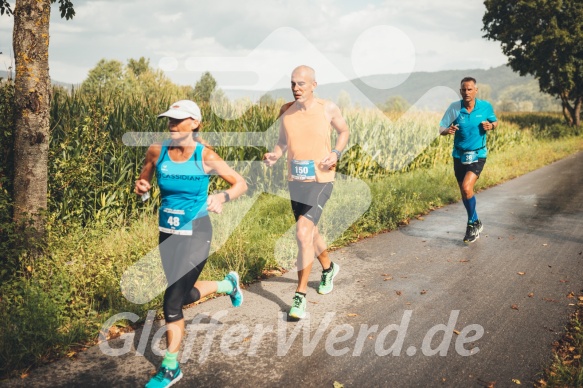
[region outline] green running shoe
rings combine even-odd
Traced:
[[[305,317],[306,313],[306,304],[307,304],[305,296],[304,296],[300,294],[296,293],[293,298],[292,306],[289,312],[289,317],[297,319],[301,319]]]
[[[161,366],[157,374],[151,378],[149,382],[145,386],[145,388],[162,388],[169,387],[173,385],[180,380],[183,376],[179,366],[173,370],[163,366]]]
[[[333,289],[333,280],[339,272],[340,267],[338,264],[331,262],[332,269],[327,272],[322,272],[321,281],[318,290],[318,294],[326,294],[330,293]]]

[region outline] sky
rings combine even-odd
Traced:
[[[51,16],[49,62],[51,78],[55,81],[80,84],[100,59],[114,59],[127,63],[128,59],[148,58],[152,67],[163,70],[172,81],[181,85],[194,85],[204,71],[210,71],[223,89],[269,90],[289,86],[289,76],[296,65],[306,64],[315,68],[319,84],[339,82],[375,74],[402,74],[401,83],[411,72],[471,69],[486,69],[507,63],[499,43],[483,39],[482,19],[485,9],[481,0],[359,0],[286,1],[280,0],[215,1],[203,0],[104,0],[98,1],[72,0],[77,15],[71,20],[60,19],[57,3],[53,5]],[[12,63],[12,39],[13,17],[0,16],[0,70],[8,70]],[[371,87],[390,88],[396,85],[384,84]]]

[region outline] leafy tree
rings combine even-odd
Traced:
[[[44,235],[44,221],[43,212],[47,207],[48,165],[49,118],[51,86],[48,68],[50,8],[57,0],[18,0],[13,12],[7,0],[0,0],[0,14],[14,17],[13,48],[15,59],[14,99],[15,103],[14,170],[13,188],[14,192],[14,210],[13,218],[16,225],[23,226],[30,220],[32,228],[24,228],[26,245],[32,244]],[[70,20],[75,14],[72,2],[68,0],[58,0],[61,16]]]
[[[352,103],[350,95],[347,91],[343,90],[342,89],[338,97],[337,102],[338,107],[343,110],[351,107]]]
[[[194,91],[194,99],[198,102],[208,102],[211,100],[211,96],[213,92],[217,88],[217,83],[215,79],[210,72],[205,72],[201,77],[199,81],[195,84]]]
[[[488,84],[480,83],[477,85],[478,89],[477,98],[483,100],[487,100],[488,102],[491,98],[492,87]]]
[[[98,93],[104,91],[111,92],[122,88],[124,75],[123,66],[122,62],[115,60],[111,60],[101,59],[94,68],[89,71],[87,79],[81,84],[81,91],[88,93]]]
[[[564,117],[569,124],[579,126],[583,99],[583,2],[579,0],[485,0],[486,12],[483,18],[485,37],[491,40],[500,41],[504,54],[508,56],[511,68],[522,75],[531,74],[539,81],[540,90],[561,99]]]
[[[502,106],[501,111],[509,111],[516,110],[527,111],[529,106],[531,107],[533,111],[557,111],[561,105],[558,99],[547,94],[540,92],[538,84],[536,80],[532,80],[525,85],[515,85],[509,86],[500,91],[499,96],[499,100],[496,104]]]
[[[401,96],[394,96],[388,98],[381,108],[385,112],[395,112],[402,113],[408,110],[411,106],[407,100]]]
[[[139,60],[131,59],[128,60],[127,67],[134,75],[138,77],[142,74],[150,70],[149,59],[145,58],[141,56]]]

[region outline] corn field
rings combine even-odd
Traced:
[[[51,108],[51,126],[49,152],[49,220],[61,223],[124,223],[145,211],[154,212],[159,192],[155,184],[151,194],[153,200],[143,203],[133,192],[133,183],[139,174],[147,146],[155,139],[160,140],[167,134],[166,121],[156,117],[174,101],[185,97],[168,93],[152,94],[110,93],[92,94],[55,88]],[[451,138],[438,136],[438,124],[442,113],[408,111],[404,115],[390,117],[376,109],[350,109],[342,111],[351,132],[350,140],[337,169],[341,174],[370,181],[374,181],[393,173],[413,170],[450,162]],[[274,168],[267,168],[261,163],[262,155],[273,147],[278,137],[278,123],[277,118],[282,101],[265,104],[253,104],[248,100],[232,104],[224,100],[200,104],[203,114],[202,137],[247,180],[251,195],[257,192],[273,192],[285,187],[285,164],[282,159]],[[489,151],[494,152],[506,146],[528,141],[519,125],[505,125],[489,135],[488,141]],[[223,189],[224,181],[217,179],[211,179],[211,190]],[[137,136],[142,139],[133,145],[127,140]],[[11,145],[2,143],[3,153]],[[2,117],[7,126],[10,118]]]

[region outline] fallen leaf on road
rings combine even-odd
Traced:
[[[575,294],[572,292],[571,292],[565,296],[569,299],[571,299],[575,298]]]
[[[521,384],[520,380],[516,379],[512,379],[512,382],[518,385],[522,385]]]
[[[567,283],[570,281],[566,280],[560,280],[561,283]]]
[[[459,261],[462,263],[466,263],[470,261],[466,259],[465,259]]]
[[[544,243],[546,244],[541,244],[544,246],[548,246],[548,244]]]
[[[68,357],[70,358],[74,356],[76,353],[75,351],[72,351],[68,353],[67,356]]]
[[[391,275],[389,274],[384,273],[386,274],[381,274],[381,276],[386,277]]]
[[[583,296],[579,296],[578,299],[579,301],[583,301]]]
[[[479,381],[480,385],[486,388],[495,388],[496,382],[497,381],[485,381],[481,379],[478,378],[478,383]]]
[[[384,278],[384,281],[392,280],[393,278],[389,276],[389,277]]]
[[[534,292],[533,294],[532,292],[528,294],[528,297],[532,298],[533,296],[534,298]]]
[[[518,308],[519,310],[518,305],[514,304],[510,306],[512,307],[511,308],[515,310],[518,310]]]
[[[350,317],[355,317],[359,315],[355,313],[348,313],[350,314],[346,314]]]
[[[20,375],[20,378],[23,379],[27,378],[29,374],[28,373],[24,373]]]
[[[575,360],[577,360],[581,359],[581,355],[575,355],[577,356],[573,356],[574,361]]]
[[[399,297],[400,296],[402,295],[402,291],[396,291],[396,293]]]
[[[425,290],[423,290],[419,293],[422,295],[426,294],[428,292]]]
[[[333,383],[333,387],[336,388],[344,388],[344,385],[341,383],[336,381]]]
[[[456,335],[460,335],[462,333],[459,331],[454,329],[453,331]]]
[[[517,272],[517,274],[521,276],[525,275],[525,272]]]

